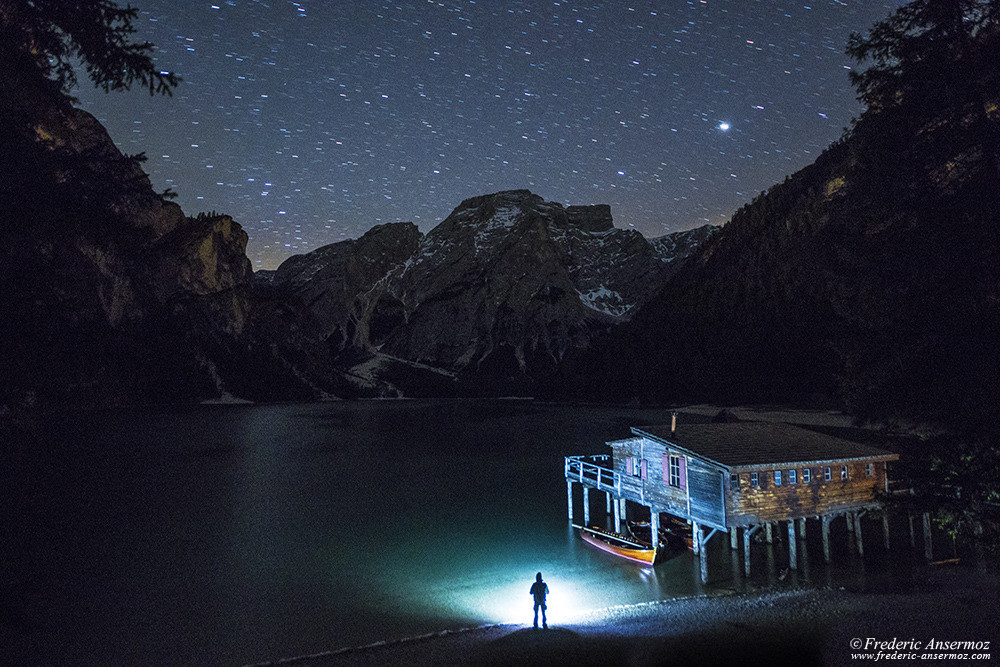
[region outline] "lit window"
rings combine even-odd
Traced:
[[[807,484],[811,482],[811,469],[807,468],[802,470],[802,479],[804,484]]]
[[[750,483],[752,488],[759,488],[759,474],[756,472],[751,472],[750,477]]]
[[[874,463],[870,462],[866,464],[866,475],[870,477],[874,476]]]
[[[740,486],[740,480],[738,474],[733,474],[731,477],[731,490],[739,490]]]
[[[675,487],[680,487],[680,464],[679,457],[675,456],[669,456],[669,485]]]
[[[788,473],[789,480],[789,484],[797,484],[797,472],[795,469],[791,469]]]
[[[832,477],[831,469],[828,465],[826,468],[825,466],[824,473],[825,481],[831,481]]]
[[[841,479],[843,480],[847,480],[848,478],[848,466],[846,465],[842,465],[841,470]]]
[[[780,486],[782,483],[782,473],[780,470],[776,470],[775,472],[774,470],[774,482],[776,486]]]

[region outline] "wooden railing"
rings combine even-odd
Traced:
[[[611,455],[591,455],[589,456],[565,456],[564,471],[567,480],[580,483],[598,490],[610,492],[618,496],[625,494],[632,495],[641,502],[645,502],[644,481],[639,477],[624,474],[611,468]]]

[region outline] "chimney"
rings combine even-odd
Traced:
[[[672,412],[671,415],[671,433],[674,433],[676,431],[677,419],[677,412]]]

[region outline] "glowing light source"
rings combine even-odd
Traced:
[[[722,131],[728,131],[730,128],[730,124],[726,122],[721,122],[718,127]]]

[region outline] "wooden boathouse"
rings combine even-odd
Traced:
[[[573,485],[583,486],[584,524],[589,523],[589,490],[607,493],[608,512],[613,512],[615,532],[621,532],[628,500],[649,509],[654,536],[658,533],[661,513],[670,514],[691,524],[694,553],[700,557],[702,581],[707,579],[706,543],[719,531],[729,533],[731,549],[738,549],[741,530],[745,573],[750,573],[750,539],[760,529],[771,543],[775,524],[787,523],[790,568],[797,569],[796,541],[804,538],[808,518],[820,520],[825,560],[830,562],[830,522],[843,516],[860,552],[864,553],[859,521],[862,513],[879,506],[878,493],[888,491],[887,463],[898,459],[898,454],[788,424],[752,422],[677,425],[676,414],[668,426],[631,427],[633,437],[609,442],[611,454],[566,457],[564,465],[570,521],[574,522]],[[883,526],[888,544],[888,524],[883,514]]]

